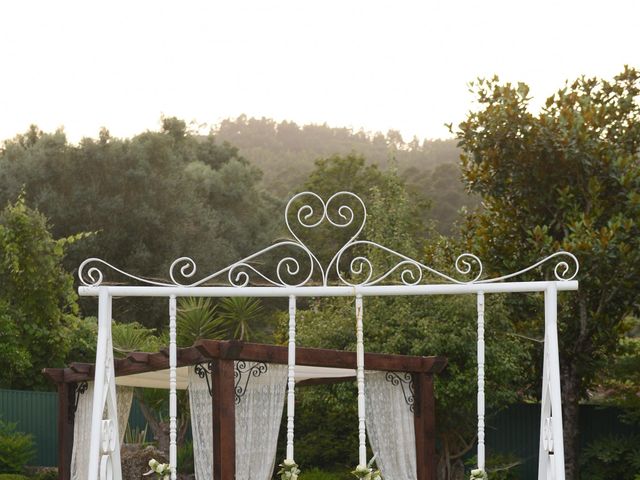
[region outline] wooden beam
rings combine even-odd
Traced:
[[[70,480],[71,472],[71,460],[73,444],[73,434],[75,413],[72,406],[75,399],[76,383],[58,383],[58,466],[58,480]]]
[[[436,466],[435,438],[436,434],[435,423],[435,401],[433,383],[433,375],[424,373],[413,374],[415,402],[414,405],[414,421],[416,444],[417,480],[436,480]]]
[[[177,367],[193,365],[213,359],[219,359],[253,361],[287,365],[287,347],[283,346],[232,341],[200,340],[192,347],[178,349]],[[370,353],[365,353],[365,366],[366,370],[397,371],[415,373],[440,373],[446,366],[446,358],[433,356],[425,357]],[[333,368],[343,368],[356,369],[356,353],[325,349],[297,347],[296,352],[296,361],[297,365]],[[121,376],[168,369],[169,361],[165,351],[155,353],[135,352],[122,359],[115,359],[115,376]],[[94,364],[75,363],[69,368],[64,369],[64,382],[69,383],[94,380]],[[52,371],[47,374],[51,378],[58,378],[61,373]]]
[[[274,345],[250,343],[237,341],[224,341],[200,340],[193,345],[205,355],[219,355],[219,358],[282,364],[287,364],[287,347]],[[447,362],[445,357],[425,357],[369,353],[365,353],[365,368],[369,370],[438,373],[445,368]],[[336,350],[296,347],[296,365],[336,368],[356,368],[356,353]]]
[[[235,407],[234,360],[221,359],[213,362],[211,375],[212,387],[212,399],[213,461],[213,480],[235,480]]]

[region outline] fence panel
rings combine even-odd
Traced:
[[[57,428],[57,412],[58,404],[57,393],[51,392],[4,390],[0,389],[0,417],[5,421],[17,423],[17,430],[32,435],[36,446],[36,454],[30,464],[40,466],[56,466],[58,449]]]

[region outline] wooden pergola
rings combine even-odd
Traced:
[[[186,367],[204,364],[209,367],[211,380],[214,474],[215,480],[233,480],[235,476],[235,404],[234,361],[246,361],[288,365],[288,347],[233,341],[200,340],[193,347],[177,349],[177,367]],[[447,362],[445,358],[435,356],[423,357],[370,353],[365,353],[365,366],[368,371],[402,372],[411,376],[413,398],[409,400],[413,404],[417,463],[417,480],[436,480],[435,436],[435,406],[433,377],[444,369]],[[43,373],[57,385],[59,398],[58,423],[59,451],[58,456],[59,480],[69,480],[74,428],[74,414],[80,386],[84,382],[93,381],[95,376],[95,365],[86,363],[74,363],[66,368],[46,368]],[[296,365],[326,368],[356,369],[356,353],[334,350],[296,347]],[[115,377],[121,377],[169,369],[169,349],[156,353],[135,352],[122,359],[115,359]],[[297,386],[326,384],[354,380],[356,376],[340,376],[302,380]]]

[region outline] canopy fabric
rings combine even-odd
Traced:
[[[116,384],[120,386],[124,386],[165,389],[169,389],[169,369],[161,370],[121,376],[116,377]],[[295,370],[296,383],[308,380],[322,378],[334,378],[355,377],[356,373],[355,369],[349,369],[307,366],[296,365]],[[179,367],[177,370],[177,389],[186,390],[189,384],[189,369],[193,370],[193,366],[189,367]]]

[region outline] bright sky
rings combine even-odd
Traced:
[[[158,127],[161,113],[212,125],[240,114],[364,129],[370,131],[397,129],[406,137],[435,138],[448,136],[444,123],[461,121],[473,103],[466,84],[478,76],[499,75],[503,80],[527,82],[540,103],[567,80],[583,74],[611,77],[622,70],[624,63],[640,68],[640,2],[634,0],[420,1],[332,0],[175,0],[43,1],[21,0],[0,3],[0,140],[15,136],[34,122],[47,132],[63,125],[72,142],[84,136],[95,136],[104,125],[116,136],[127,136]]]

